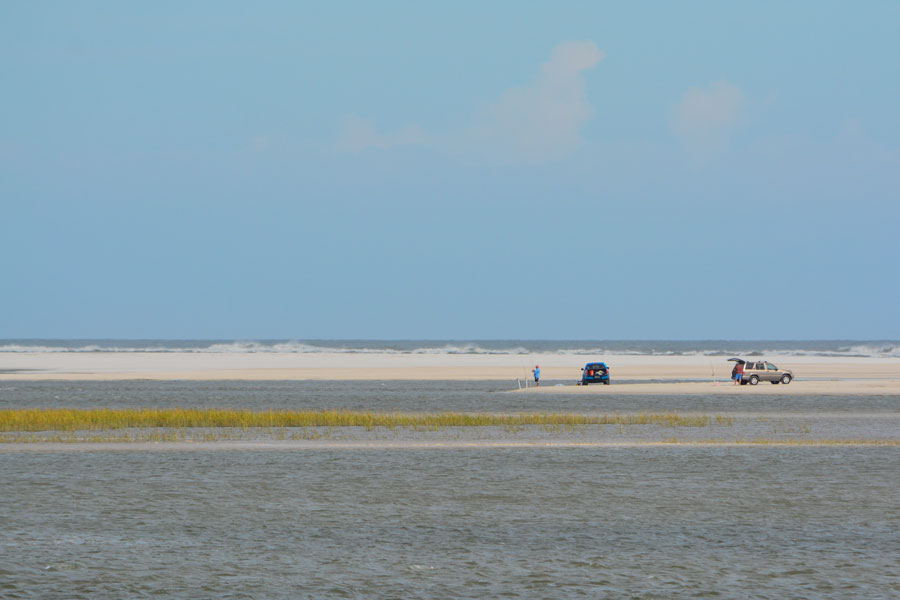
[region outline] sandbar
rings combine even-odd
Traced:
[[[544,384],[539,390],[529,389],[527,393],[708,394],[764,393],[771,394],[900,394],[900,358],[787,356],[764,356],[781,367],[794,369],[795,381],[788,385],[732,386],[728,378],[732,364],[723,357],[620,355],[591,356],[559,353],[522,355],[343,353],[263,353],[119,352],[61,353],[33,352],[0,354],[0,381],[222,380],[329,380],[333,381],[442,380],[485,380],[508,381],[511,390],[531,379],[531,368],[541,365]],[[614,384],[609,386],[575,386],[584,363],[600,359],[610,364]]]
[[[218,451],[317,451],[340,450],[419,450],[460,449],[516,449],[627,448],[650,447],[826,447],[844,446],[857,447],[900,447],[900,440],[857,440],[853,439],[831,440],[826,439],[816,440],[790,439],[786,440],[708,440],[628,441],[622,442],[602,441],[528,440],[466,441],[448,440],[426,441],[288,441],[256,442],[245,441],[205,442],[112,442],[56,443],[52,442],[32,443],[0,443],[0,454],[96,452],[174,452],[197,451],[201,452]]]

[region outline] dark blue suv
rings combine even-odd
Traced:
[[[591,383],[602,383],[608,385],[610,381],[609,367],[604,362],[599,362],[595,363],[589,363],[581,370],[583,371],[581,385],[587,385]]]

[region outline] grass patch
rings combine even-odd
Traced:
[[[169,408],[165,409],[78,409],[52,408],[48,409],[0,409],[0,432],[75,431],[90,431],[135,428],[237,428],[362,427],[370,431],[377,427],[434,430],[444,427],[471,427],[500,426],[510,429],[533,425],[572,428],[583,425],[656,425],[670,427],[705,427],[713,424],[731,426],[735,418],[726,416],[690,415],[682,416],[675,412],[602,415],[583,415],[564,413],[532,413],[508,414],[474,413],[384,413],[330,410],[320,411],[256,411],[212,408],[198,409]]]

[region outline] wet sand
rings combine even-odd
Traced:
[[[861,395],[900,395],[900,379],[852,379],[813,380],[794,380],[788,385],[761,382],[755,386],[750,385],[736,386],[731,381],[717,382],[661,382],[579,386],[573,385],[545,385],[540,387],[515,390],[514,393],[531,394],[635,395],[664,395],[669,396],[692,395],[727,395],[731,396],[746,395],[786,396]]]

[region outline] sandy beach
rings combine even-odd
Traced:
[[[794,394],[900,394],[900,358],[786,356],[766,357],[780,366],[794,370],[795,381],[789,385],[732,386],[728,378],[732,364],[721,357],[628,355],[593,357],[569,354],[506,355],[347,353],[282,354],[274,353],[244,353],[136,352],[57,353],[31,352],[0,355],[0,380],[55,381],[63,380],[98,381],[133,380],[374,380],[509,380],[511,390],[518,387],[516,380],[531,380],[531,368],[540,364],[545,386],[521,393],[636,394],[720,394],[743,393]],[[599,359],[610,363],[614,386],[574,386],[580,376],[580,369],[587,361]]]

